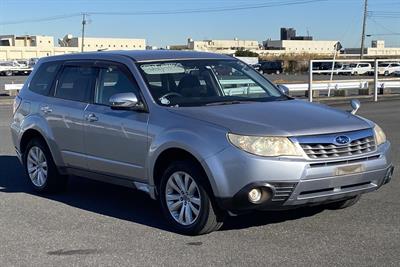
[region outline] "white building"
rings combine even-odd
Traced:
[[[79,52],[79,48],[67,47],[58,47],[54,46],[54,39],[52,36],[30,35],[24,35],[20,36],[14,35],[2,35],[0,38],[0,60],[6,60],[25,59],[45,57],[46,56],[59,55],[67,53],[74,53]]]
[[[385,41],[383,40],[373,40],[371,44],[371,47],[367,48],[367,56],[399,56],[400,58],[400,47],[397,48],[393,47],[385,47]]]
[[[81,47],[82,41],[80,37],[74,37],[71,35],[66,35],[63,39],[59,41],[60,46],[55,46],[54,41],[54,37],[50,36],[32,35],[24,35],[20,36],[14,35],[0,35],[0,60],[8,60],[23,59],[38,58],[48,56],[59,55],[69,53],[76,53],[81,52]],[[85,37],[84,46],[84,51],[111,50],[146,50],[146,39],[116,38],[101,38]]]
[[[14,35],[0,35],[0,46],[21,47],[53,47],[54,45],[54,39],[52,36],[32,35],[24,35],[20,36]]]
[[[268,40],[263,42],[264,46],[266,50],[262,53],[280,54],[295,53],[301,53],[322,54],[333,54],[335,50],[335,45],[338,41],[313,40]]]
[[[260,46],[258,41],[252,40],[240,40],[236,38],[231,40],[194,40],[189,38],[186,45],[174,45],[168,46],[168,49],[177,50],[187,50],[204,51],[220,53],[229,54],[234,54],[238,50],[260,50]]]
[[[385,47],[385,41],[383,40],[373,40],[371,43],[371,47],[368,47],[364,49],[364,56],[373,57],[400,57],[400,47]],[[359,48],[346,48],[344,51],[345,54],[355,56],[360,54],[361,49]]]
[[[146,50],[146,39],[118,38],[106,38],[88,37],[84,37],[84,51],[110,50]],[[77,47],[81,50],[82,42],[82,37],[73,37],[70,33],[63,38],[58,40],[60,47]]]

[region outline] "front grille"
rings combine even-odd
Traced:
[[[271,183],[275,188],[275,193],[271,201],[274,202],[279,202],[283,203],[284,202],[289,198],[293,191],[296,185],[296,183]]]
[[[300,143],[302,148],[309,158],[314,159],[320,159],[333,158],[355,156],[360,155],[371,152],[376,150],[375,140],[373,136],[369,136],[351,141],[348,145],[338,145],[331,143]]]
[[[372,156],[364,157],[353,159],[345,160],[331,161],[325,162],[311,163],[310,166],[312,168],[324,167],[331,166],[340,165],[349,164],[366,161],[373,160],[380,158],[380,155],[374,155]]]

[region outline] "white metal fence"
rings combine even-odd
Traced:
[[[373,100],[378,102],[378,93],[380,89],[391,88],[400,88],[400,78],[395,78],[379,77],[379,64],[383,62],[400,62],[400,59],[377,59],[373,60],[367,59],[361,59],[357,60],[351,59],[342,59],[338,60],[311,60],[309,64],[309,77],[308,84],[296,85],[285,84],[291,91],[299,91],[304,90],[304,86],[308,86],[308,98],[311,103],[313,100],[313,91],[322,90],[328,90],[328,98],[330,95],[330,91],[340,89],[344,90],[351,89],[369,89],[371,81],[373,85]],[[333,74],[347,74],[351,75],[358,74],[350,68],[346,69],[339,69],[335,68],[335,63],[351,63],[355,64],[360,63],[370,63],[371,67],[367,74],[372,74],[373,78],[371,79],[338,81],[332,81]],[[320,74],[324,73],[331,74],[329,82],[318,82],[313,79],[313,75],[317,73]],[[314,63],[318,62],[330,64],[332,68],[325,70],[314,69]]]

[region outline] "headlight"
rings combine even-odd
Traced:
[[[229,141],[235,146],[249,153],[261,156],[303,156],[302,151],[291,141],[285,137],[266,137],[250,136],[238,135],[230,133],[229,132],[228,137]]]
[[[374,133],[376,141],[376,145],[378,146],[384,143],[385,141],[386,143],[386,136],[382,129],[376,124],[375,123],[374,129]]]

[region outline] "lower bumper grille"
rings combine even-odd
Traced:
[[[292,193],[297,184],[298,183],[270,183],[271,185],[275,187],[275,194],[271,200],[272,202],[276,203],[276,204],[285,202],[290,196]]]

